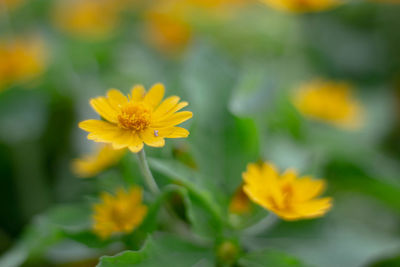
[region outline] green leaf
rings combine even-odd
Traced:
[[[0,258],[0,266],[10,267],[19,266],[27,260],[33,258],[40,258],[49,248],[67,238],[71,238],[86,244],[90,244],[94,247],[101,247],[102,241],[98,240],[95,242],[93,238],[89,240],[87,235],[78,237],[89,228],[89,217],[88,206],[72,204],[60,205],[53,208],[46,212],[45,214],[37,216],[27,228],[21,238],[14,247],[13,247]]]
[[[271,250],[263,250],[249,253],[245,255],[239,259],[239,265],[245,267],[271,267],[269,266],[278,267],[304,267],[307,265],[302,264],[299,260],[294,257],[282,252]]]
[[[148,239],[142,249],[138,251],[126,251],[114,256],[107,256],[101,257],[98,267],[125,267],[136,266],[155,267],[172,265],[175,267],[184,267],[197,265],[200,266],[213,266],[211,262],[214,262],[212,251],[206,248],[199,247],[171,235],[158,235]]]
[[[183,184],[184,188],[179,189],[178,191],[184,199],[190,221],[195,231],[202,235],[205,235],[211,237],[216,237],[220,232],[224,223],[224,219],[221,216],[220,208],[214,198],[217,194],[212,195],[210,192],[218,192],[215,190],[207,191],[198,174],[178,162],[167,160],[149,159],[149,163],[151,167],[170,178],[173,183]]]

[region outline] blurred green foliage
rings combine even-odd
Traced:
[[[217,257],[218,244],[228,239],[240,243],[236,266],[399,266],[400,248],[400,112],[400,6],[362,1],[355,1],[333,10],[319,13],[289,14],[272,10],[259,3],[254,3],[224,20],[193,18],[194,37],[184,52],[176,56],[166,55],[152,48],[143,37],[143,19],[141,7],[124,13],[121,25],[109,39],[98,41],[86,41],[61,32],[51,24],[52,1],[27,1],[23,6],[8,13],[0,12],[0,33],[4,38],[29,32],[38,33],[47,42],[50,58],[47,70],[32,82],[14,85],[0,93],[0,249],[4,253],[0,261],[0,266],[93,266],[102,255],[99,266],[161,266],[215,266],[214,261],[224,266]],[[89,98],[104,94],[108,88],[118,88],[126,92],[134,84],[140,83],[147,87],[159,81],[166,85],[168,95],[176,94],[189,102],[195,117],[186,125],[192,134],[188,139],[171,141],[162,149],[147,148],[150,166],[164,190],[157,201],[145,194],[145,201],[154,202],[143,225],[123,240],[128,248],[117,238],[106,241],[99,239],[90,230],[90,205],[101,191],[111,191],[121,184],[143,184],[134,155],[127,154],[119,165],[92,179],[77,179],[70,171],[71,160],[88,151],[92,145],[77,126],[77,122],[94,116],[87,102]],[[241,175],[247,163],[268,159],[282,168],[295,167],[302,173],[328,179],[328,194],[334,197],[334,209],[322,219],[296,222],[279,222],[271,231],[255,236],[247,235],[240,231],[268,213],[254,207],[253,215],[238,217],[239,223],[232,226],[228,207],[232,196],[242,181]],[[346,80],[354,85],[365,110],[366,125],[360,132],[348,132],[304,118],[290,103],[290,92],[297,84],[315,77],[326,77],[333,80]],[[166,202],[170,203],[183,221],[208,245],[198,245],[169,233],[159,208]]]

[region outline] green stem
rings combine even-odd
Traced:
[[[145,153],[144,148],[139,152],[137,153],[139,161],[139,165],[145,181],[150,190],[154,195],[158,195],[160,192],[160,190],[149,168]]]

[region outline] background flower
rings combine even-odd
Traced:
[[[302,114],[308,117],[319,120],[349,129],[358,129],[361,125],[363,115],[361,105],[358,100],[356,100],[352,94],[353,90],[349,84],[342,82],[334,82],[319,80],[314,80],[299,87],[297,91],[294,94],[294,104]]]
[[[116,150],[108,145],[98,146],[98,151],[91,155],[87,155],[79,159],[74,160],[72,166],[74,172],[79,176],[85,178],[94,176],[98,174],[107,168],[115,164],[120,160],[123,155],[125,151],[123,150]]]
[[[128,192],[122,188],[118,189],[116,195],[114,196],[108,193],[102,193],[101,198],[102,202],[94,205],[93,208],[94,212],[93,217],[94,222],[93,227],[93,231],[102,238],[109,238],[112,234],[123,233],[128,233],[132,231],[141,224],[147,212],[147,207],[141,203],[142,195],[141,189],[137,187],[131,187]]]
[[[328,197],[322,198],[318,198],[323,192],[325,188],[325,180],[314,180],[309,176],[298,178],[296,172],[290,169],[280,175],[275,166],[269,163],[264,163],[260,165],[254,164],[249,164],[245,173],[243,173],[243,178],[245,182],[244,191],[249,197],[253,201],[268,210],[273,212],[284,220],[295,220],[321,217],[331,208],[332,199]]]

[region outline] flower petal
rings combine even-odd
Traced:
[[[332,198],[328,197],[324,197],[326,198],[316,199],[295,205],[293,208],[301,217],[306,218],[312,218],[319,217],[325,214],[332,206]]]
[[[115,89],[110,89],[107,93],[107,99],[110,104],[114,109],[118,110],[120,106],[121,106],[127,103],[128,101],[127,97],[120,92],[119,90]]]
[[[149,91],[145,96],[143,101],[152,107],[155,108],[158,106],[164,96],[165,88],[164,90],[164,85],[160,83],[156,83],[158,84],[153,85],[151,89]]]
[[[177,105],[180,99],[178,96],[172,96],[167,98],[157,107],[158,108],[154,111],[153,116],[155,117],[159,117],[164,115]]]
[[[134,102],[139,102],[143,101],[144,97],[146,93],[146,91],[143,85],[135,85],[131,90],[131,100]]]
[[[295,180],[293,185],[296,189],[294,193],[294,197],[299,201],[306,201],[314,198],[317,197],[322,194],[326,187],[326,183],[325,180],[319,179],[321,180],[316,180],[311,178],[311,177],[306,176]]]
[[[90,104],[95,111],[102,117],[108,121],[113,123],[117,123],[118,110],[113,107],[108,101],[105,97],[99,97],[90,100]]]
[[[140,133],[140,136],[143,140],[145,144],[154,147],[162,147],[166,144],[165,143],[164,137],[160,136],[161,135],[156,136],[155,129],[151,128],[147,128],[147,129]]]
[[[193,116],[192,112],[188,111],[184,111],[176,113],[163,120],[159,121],[155,121],[152,123],[152,127],[155,128],[161,128],[174,126],[179,124],[189,119]]]
[[[103,121],[99,120],[87,120],[79,123],[79,127],[84,130],[91,133],[96,133],[104,131],[116,131],[120,129],[115,125],[108,122]]]
[[[144,145],[143,146],[143,142],[139,143],[141,144],[136,145],[132,145],[128,147],[131,152],[136,153],[137,153],[142,150]]]
[[[160,136],[167,138],[185,138],[189,135],[189,131],[183,128],[179,127],[173,127],[169,128],[165,128],[158,130],[159,137]]]
[[[112,143],[114,149],[120,149],[126,147],[130,144],[131,132],[122,129],[113,124],[106,122],[98,120],[89,120],[80,122],[79,127],[89,132],[88,139],[93,140],[97,142]]]
[[[168,120],[172,115],[173,117],[174,113],[180,110],[188,105],[188,102],[184,102],[186,101],[182,102],[181,102],[176,105],[163,115],[159,116],[158,118],[156,117],[155,121],[159,121]]]

